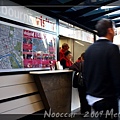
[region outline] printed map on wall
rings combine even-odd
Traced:
[[[55,51],[56,46],[55,45],[56,36],[54,35],[43,32],[35,32],[31,30],[23,29],[6,25],[0,24],[0,69],[7,69],[26,68],[42,68],[49,67],[49,61],[53,61],[54,64],[56,58],[55,57],[56,54]]]
[[[22,38],[23,40],[22,35],[22,29],[12,27],[5,25],[0,24],[0,69],[8,69],[17,68],[21,68],[23,67],[22,58]]]

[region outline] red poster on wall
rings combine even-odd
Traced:
[[[34,68],[42,68],[49,67],[49,65],[50,61],[54,61],[53,63],[55,63],[55,38],[53,35],[42,32],[35,32],[27,30],[24,30],[23,33],[23,49],[24,67],[27,68],[31,67]]]
[[[23,57],[24,61],[23,59],[24,67],[27,68],[32,68],[33,64],[32,63],[32,39],[34,36],[34,32],[27,30],[23,30]]]

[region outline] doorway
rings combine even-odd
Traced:
[[[78,40],[63,36],[60,35],[59,40],[59,47],[63,47],[62,46],[63,43],[67,43],[68,44],[70,48],[68,49],[72,52],[73,58],[73,62],[75,62],[81,54],[81,53],[85,52],[85,50],[92,44],[81,40]]]

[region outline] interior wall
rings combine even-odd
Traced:
[[[80,56],[84,51],[85,53],[85,51],[91,44],[92,43],[88,43],[83,41],[78,40],[74,40],[74,48],[73,52],[74,56],[73,55],[74,59],[74,63],[78,58],[79,56],[80,58]]]

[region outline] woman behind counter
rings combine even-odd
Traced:
[[[63,67],[63,69],[68,68],[73,64],[72,60],[71,62],[72,54],[70,51],[66,51],[64,54],[64,56],[60,61],[60,63]]]

